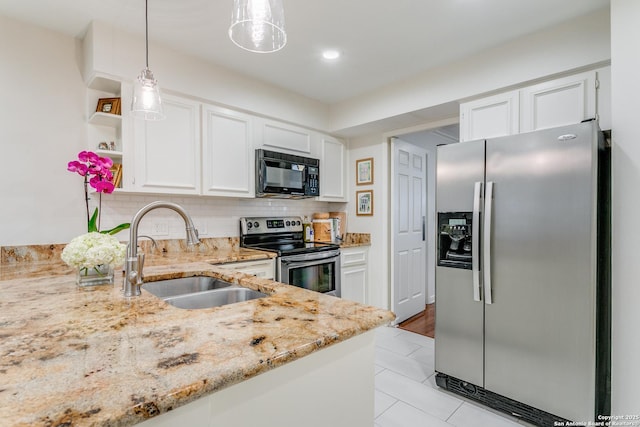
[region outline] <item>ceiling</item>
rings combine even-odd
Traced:
[[[527,34],[609,5],[609,0],[307,0],[284,0],[288,44],[281,51],[270,54],[257,54],[244,51],[234,45],[227,36],[233,0],[149,0],[149,35],[151,40],[205,59],[211,62],[330,105],[385,87],[420,74],[426,70],[502,43],[509,39]],[[26,21],[80,38],[92,20],[101,20],[133,33],[144,34],[144,0],[0,0],[0,14]],[[323,60],[320,53],[325,47],[342,51],[342,57],[336,61]],[[149,67],[153,70],[153,54],[151,50]]]

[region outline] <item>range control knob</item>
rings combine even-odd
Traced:
[[[252,228],[253,224],[251,222],[247,222],[247,228],[250,229]]]
[[[296,225],[298,226],[302,224],[301,223],[298,219],[298,221],[296,221]]]
[[[290,226],[291,224],[291,222],[287,220],[286,222],[286,226]]]
[[[258,228],[259,227],[259,223],[257,222],[258,221],[254,222],[254,227]]]

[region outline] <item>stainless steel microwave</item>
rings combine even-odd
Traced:
[[[262,149],[256,149],[256,197],[295,198],[305,198],[319,196],[319,159],[310,158]]]

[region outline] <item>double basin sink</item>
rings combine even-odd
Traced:
[[[161,280],[143,284],[142,288],[159,298],[176,307],[184,309],[198,309],[216,307],[266,297],[266,294],[209,276],[194,276],[182,278]]]

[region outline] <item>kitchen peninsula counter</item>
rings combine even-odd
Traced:
[[[391,312],[220,268],[211,264],[271,257],[268,253],[235,248],[223,255],[224,249],[187,253],[165,253],[156,247],[157,255],[148,256],[145,276],[147,281],[196,275],[218,277],[270,295],[264,298],[210,309],[186,310],[174,307],[143,290],[141,297],[127,299],[122,296],[119,276],[115,286],[98,286],[91,290],[79,289],[71,272],[53,259],[31,263],[3,265],[0,286],[0,417],[3,426],[121,426],[132,425],[253,378],[274,368],[298,361],[389,322],[395,317]]]

